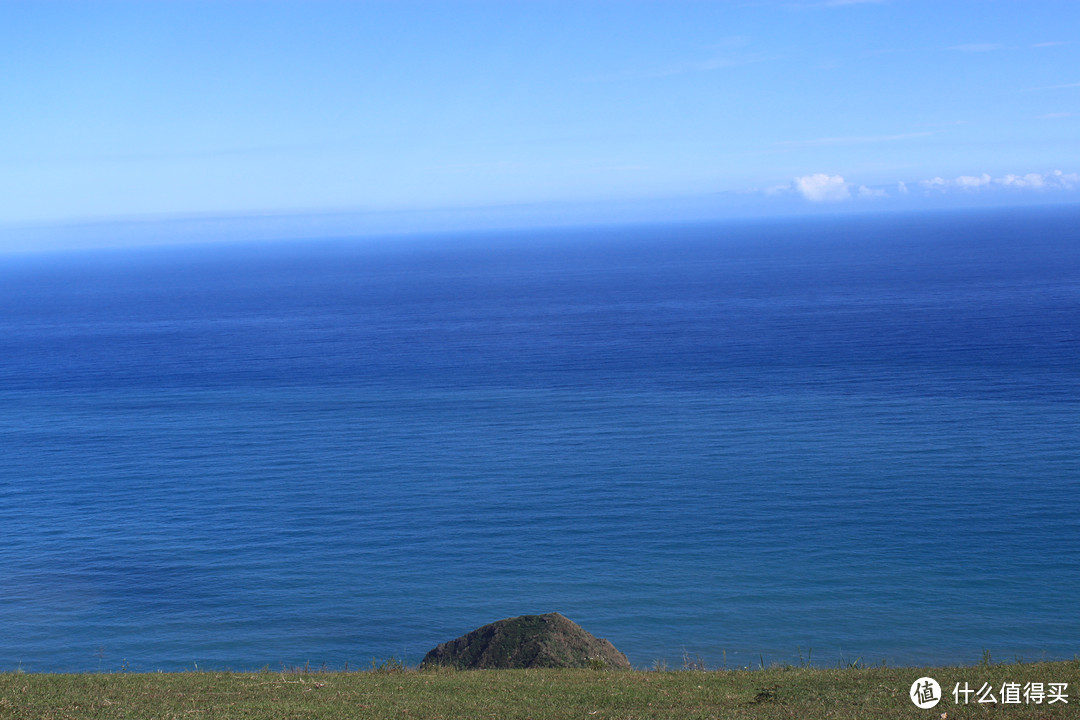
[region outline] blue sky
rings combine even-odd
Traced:
[[[0,2],[0,227],[126,218],[300,213],[401,212],[560,204],[614,208],[679,208],[681,203],[724,212],[895,207],[899,203],[1008,203],[1080,201],[1080,7],[1076,0],[767,0],[739,2],[524,1],[480,2],[170,2]]]

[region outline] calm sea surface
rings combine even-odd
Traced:
[[[976,663],[986,648],[996,660],[1073,657],[1080,642],[1080,209],[1050,210],[340,241],[103,251],[0,257],[0,670],[162,670],[319,664],[361,666],[393,655],[415,664],[433,646],[500,617],[556,610],[616,644],[637,667],[698,654],[712,667],[791,661],[810,651],[815,663]]]

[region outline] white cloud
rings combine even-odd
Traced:
[[[996,187],[1023,190],[1072,190],[1080,185],[1080,173],[1064,173],[1058,170],[1048,173],[1029,173],[1022,175],[1009,174],[996,178],[984,173],[979,176],[960,176],[951,180],[936,177],[919,183],[925,190],[944,193],[953,190],[972,192]]]
[[[987,173],[959,176],[948,180],[940,176],[919,181],[918,185],[924,195],[967,195],[988,193],[1025,192],[1043,192],[1047,193],[1080,190],[1080,173],[1065,173],[1059,170],[1046,173],[1006,174],[996,178]],[[873,201],[885,198],[897,199],[918,191],[903,181],[898,181],[894,189],[890,186],[873,186],[859,185],[846,181],[843,176],[824,173],[795,177],[790,183],[755,189],[747,192],[761,193],[771,197],[798,195],[812,203],[837,203],[847,201]]]
[[[1043,189],[1046,185],[1046,180],[1043,175],[1036,173],[1029,173],[1022,176],[1009,174],[998,180],[999,183],[1004,186],[1025,189]]]
[[[966,189],[975,189],[989,184],[992,180],[989,174],[984,173],[977,177],[971,176],[961,176],[956,178],[954,182],[956,186]]]
[[[1055,170],[1051,175],[1051,181],[1063,189],[1071,190],[1080,185],[1080,174],[1076,173],[1064,173],[1059,170]]]
[[[793,182],[796,190],[808,200],[814,202],[834,202],[848,200],[851,196],[848,183],[839,175],[831,176],[824,173],[818,173],[812,175],[795,178]]]

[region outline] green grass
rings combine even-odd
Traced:
[[[333,720],[349,718],[540,718],[588,720],[638,718],[800,718],[808,720],[831,718],[938,718],[946,712],[949,720],[960,718],[1080,718],[1080,660],[1066,662],[936,668],[844,668],[778,667],[753,671],[681,671],[515,670],[457,671],[441,669],[426,671],[337,672],[237,673],[205,672],[127,674],[0,674],[0,719],[55,720],[72,718],[135,719],[272,718],[276,720]],[[975,690],[985,683],[993,684],[995,697],[1004,682],[1068,683],[1069,704],[1015,705],[995,705],[956,705],[951,694],[955,683],[966,683]],[[946,698],[934,709],[918,710],[907,697],[912,682],[925,674],[939,680]]]

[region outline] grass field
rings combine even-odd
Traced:
[[[0,674],[0,719],[45,720],[75,718],[189,719],[222,718],[293,720],[335,720],[349,718],[540,718],[589,720],[639,718],[800,718],[808,720],[836,718],[1080,718],[1080,660],[1050,663],[1004,664],[938,668],[843,668],[778,667],[752,671],[670,671],[537,670],[312,672],[274,672],[240,673],[202,672],[129,674]],[[944,697],[934,709],[918,709],[908,697],[912,683],[925,675],[938,680]],[[967,704],[957,704],[952,692],[957,683],[974,690]],[[1021,694],[1027,684],[1042,683],[1042,703]],[[997,703],[977,703],[983,684],[988,684]],[[1004,703],[1003,685],[1019,693],[1019,703]],[[1052,682],[1068,700],[1053,702]]]

